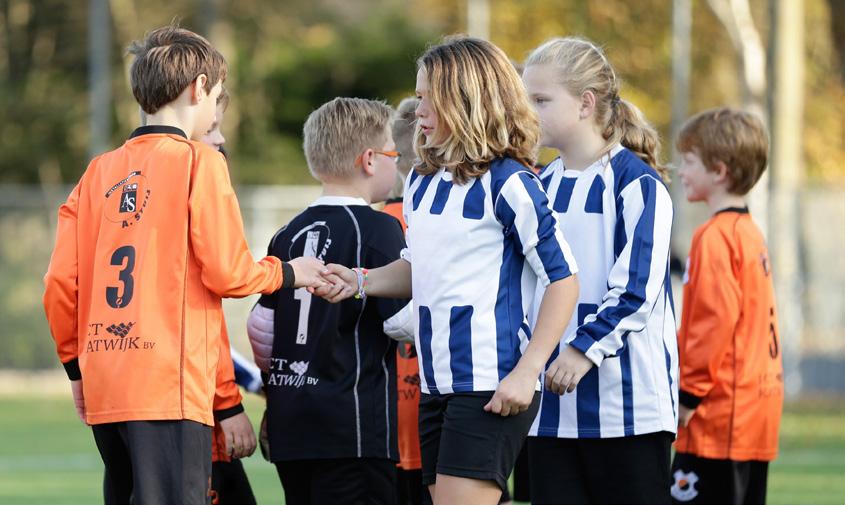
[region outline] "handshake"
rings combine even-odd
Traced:
[[[358,275],[352,270],[341,265],[333,264],[325,265],[322,261],[312,257],[297,257],[287,263],[293,268],[295,280],[294,288],[306,288],[309,293],[323,298],[332,303],[336,303],[346,299],[358,293],[359,289]]]

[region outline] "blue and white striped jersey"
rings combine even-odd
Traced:
[[[254,393],[260,393],[263,383],[258,367],[239,353],[234,348],[230,348],[230,352],[234,367],[235,379],[236,384],[242,387],[249,392]]]
[[[617,144],[606,156],[583,171],[564,170],[561,159],[554,160],[540,175],[565,236],[570,237],[573,254],[579,264],[579,303],[560,344],[569,344],[582,351],[597,365],[583,377],[575,392],[561,396],[544,390],[540,410],[531,430],[530,435],[566,438],[605,438],[637,435],[661,431],[675,432],[677,424],[678,365],[676,331],[668,266],[673,209],[669,193],[657,173],[628,149]]]
[[[464,184],[454,183],[450,172],[443,169],[432,175],[422,176],[413,171],[406,184],[403,211],[408,228],[406,237],[408,245],[402,256],[411,263],[416,342],[421,373],[421,390],[430,394],[495,390],[501,380],[515,367],[530,339],[528,316],[538,282],[543,287],[578,271],[572,255],[537,177],[513,159],[502,158],[494,161],[487,173]]]

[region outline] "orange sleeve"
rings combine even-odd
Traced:
[[[73,380],[81,379],[78,361],[78,269],[77,246],[77,215],[81,181],[73,190],[64,204],[59,208],[57,225],[56,242],[47,272],[44,278],[45,289],[43,299],[44,308],[52,336],[55,342],[59,359],[64,365],[69,378]]]
[[[680,377],[681,403],[694,409],[713,387],[717,372],[730,347],[740,313],[740,287],[732,266],[731,251],[727,239],[715,228],[703,232],[696,247],[691,251],[687,285],[684,290],[685,295],[681,327],[679,331],[680,355]]]
[[[202,270],[202,280],[207,288],[222,297],[242,297],[257,293],[269,294],[279,289],[282,284],[282,272],[280,259],[273,257],[266,257],[256,263],[247,246],[238,202],[230,181],[227,167],[223,157],[217,153],[204,153],[200,151],[197,155],[201,161],[197,163],[189,204],[192,247]]]
[[[219,348],[219,354],[216,379],[216,386],[213,407],[216,422],[237,414],[243,411],[243,407],[241,405],[242,397],[235,381],[234,367],[230,351],[230,343],[226,327],[225,320],[221,324],[221,340]]]

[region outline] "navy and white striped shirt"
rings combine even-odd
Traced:
[[[432,175],[422,176],[413,171],[407,182],[403,204],[408,246],[402,256],[411,262],[416,341],[421,372],[421,390],[430,394],[495,390],[500,382],[516,365],[528,343],[530,332],[527,318],[538,282],[542,286],[574,274],[578,269],[537,177],[516,161],[501,157],[493,162],[488,172],[463,184],[453,182],[451,173],[443,169]]]
[[[530,435],[566,438],[604,438],[637,435],[661,431],[675,432],[677,425],[678,364],[676,334],[669,270],[669,245],[673,211],[669,193],[656,171],[627,149],[617,144],[607,156],[582,171],[565,170],[560,159],[555,160],[540,175],[565,235],[578,238],[572,242],[573,254],[578,262],[580,291],[578,304],[561,342],[561,346],[568,344],[582,351],[596,366],[583,377],[574,393],[561,396],[544,390],[540,411],[531,430]]]

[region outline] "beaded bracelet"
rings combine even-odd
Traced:
[[[358,292],[354,296],[355,299],[362,299],[366,298],[366,294],[365,289],[368,283],[368,274],[369,272],[367,268],[353,268],[352,270],[356,273],[358,286]]]

